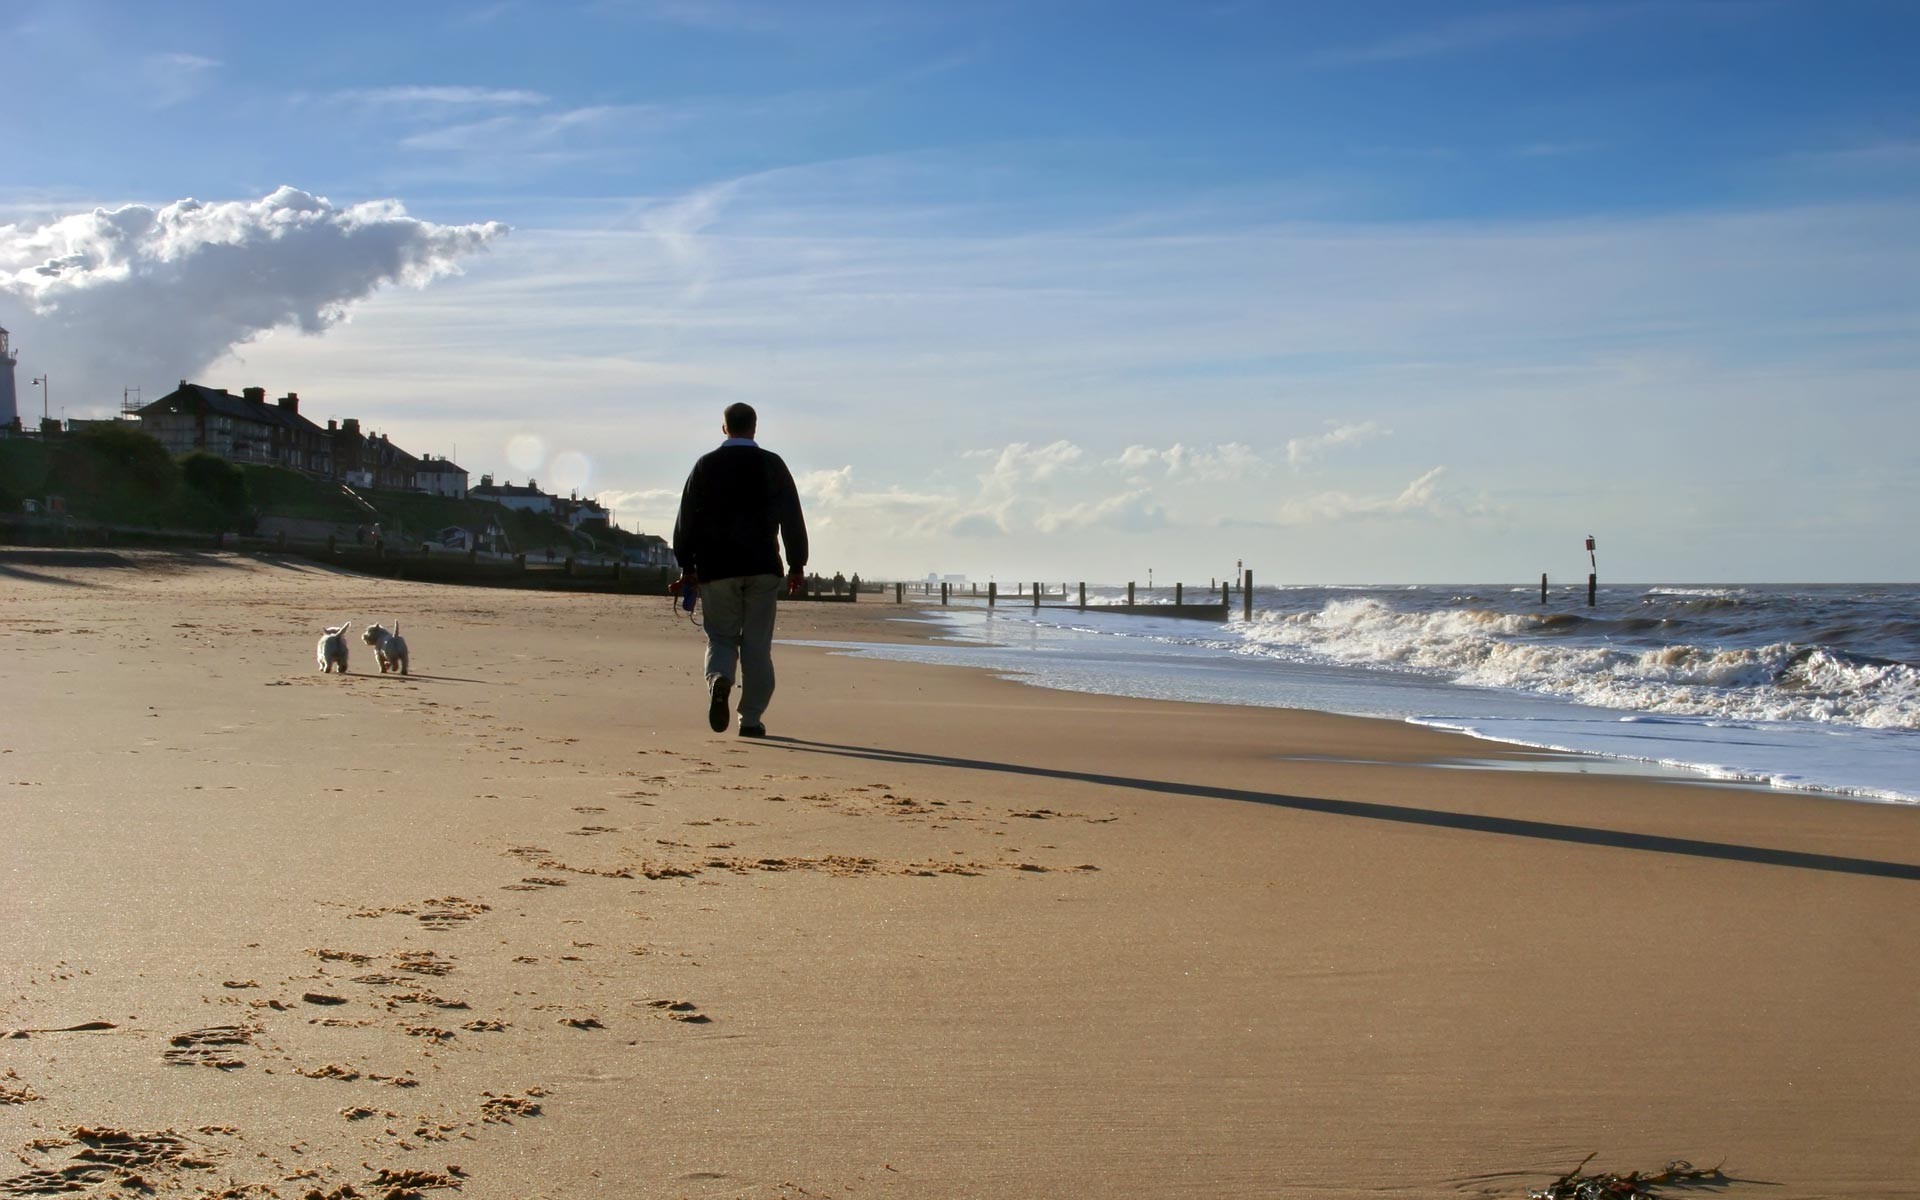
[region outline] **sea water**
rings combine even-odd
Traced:
[[[1226,623],[1152,616],[1153,607],[1172,603],[1172,589],[1139,592],[1130,612],[1119,589],[1090,589],[1088,609],[1034,608],[1017,599],[990,610],[974,602],[909,611],[942,627],[937,642],[913,645],[828,644],[862,655],[980,667],[1036,685],[1098,694],[1290,708],[1399,719],[1503,742],[1683,771],[1695,777],[1818,791],[1863,800],[1920,804],[1920,586],[1648,586],[1602,588],[1589,608],[1584,587],[1553,593],[1543,605],[1537,588],[1442,587],[1256,587],[1252,620],[1242,619],[1238,593]]]

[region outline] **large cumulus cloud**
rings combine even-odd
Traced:
[[[398,201],[371,201],[343,207],[296,188],[282,187],[259,200],[207,203],[187,198],[158,208],[135,204],[67,216],[37,225],[0,225],[0,309],[35,365],[101,383],[191,377],[232,350],[276,328],[289,327],[318,334],[345,318],[350,307],[385,284],[426,285],[507,232],[502,224],[439,225],[410,217]]]

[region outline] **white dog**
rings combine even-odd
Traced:
[[[409,658],[407,645],[399,630],[397,618],[391,633],[378,623],[367,627],[362,636],[363,642],[374,647],[382,673],[396,670],[403,675],[409,674]]]
[[[324,673],[329,673],[336,664],[341,674],[348,673],[348,643],[345,634],[350,626],[350,621],[331,627],[326,627],[318,643],[316,652],[319,668]]]

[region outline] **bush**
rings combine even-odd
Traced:
[[[246,479],[238,467],[224,459],[202,451],[195,451],[184,457],[179,464],[181,478],[188,487],[202,496],[231,524],[241,524],[248,516],[248,492]]]
[[[106,427],[90,427],[65,439],[54,453],[49,487],[67,489],[77,494],[128,500],[158,502],[170,496],[178,485],[180,471],[158,440],[137,430]]]

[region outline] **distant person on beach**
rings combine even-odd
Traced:
[[[808,553],[807,535],[794,481],[782,458],[756,445],[757,414],[751,406],[736,402],[723,412],[724,442],[696,462],[686,482],[673,535],[673,551],[682,572],[681,586],[698,586],[707,640],[705,674],[709,696],[709,725],[717,733],[727,729],[728,703],[737,665],[743,677],[738,709],[740,737],[765,737],[762,718],[776,685],[771,650],[777,598],[783,585],[780,543],[786,550],[785,586],[795,592],[802,584]]]

